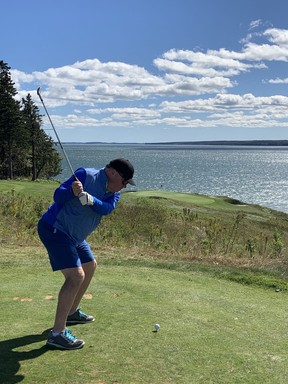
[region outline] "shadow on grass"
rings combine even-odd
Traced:
[[[20,366],[20,362],[26,360],[35,359],[43,354],[48,351],[46,345],[41,346],[40,348],[32,349],[30,345],[47,339],[49,330],[45,330],[40,334],[34,334],[6,340],[0,341],[0,384],[11,384],[21,382],[25,377],[25,376],[17,374],[19,370]],[[24,346],[29,346],[27,351],[18,351],[14,349],[26,347]]]

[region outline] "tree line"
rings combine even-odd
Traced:
[[[0,59],[0,179],[30,178],[34,181],[39,178],[50,178],[61,173],[61,158],[52,140],[41,127],[42,123],[42,118],[38,107],[32,100],[31,94],[27,93],[27,97],[19,101],[14,98],[18,93],[13,82],[8,64]]]

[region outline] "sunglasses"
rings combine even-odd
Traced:
[[[118,173],[122,180],[122,183],[125,187],[128,183],[128,181],[124,178],[123,173],[122,175],[119,171],[115,171]]]

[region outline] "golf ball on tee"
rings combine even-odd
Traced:
[[[155,324],[154,327],[154,328],[157,332],[160,327],[160,325],[159,324]]]

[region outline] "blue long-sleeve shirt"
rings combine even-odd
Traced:
[[[84,191],[93,196],[93,205],[82,205],[78,197],[75,196],[72,190],[72,184],[75,178],[72,177],[59,186],[55,191],[54,196],[54,201],[43,215],[42,218],[53,227],[65,233],[77,244],[85,240],[100,223],[102,216],[110,214],[114,209],[120,197],[120,192],[114,193],[107,191],[107,176],[103,167],[99,170],[92,168],[80,168],[74,173],[83,186]]]

